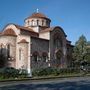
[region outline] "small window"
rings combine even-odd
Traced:
[[[7,57],[10,58],[10,44],[8,44],[7,47]]]
[[[33,55],[33,61],[35,62],[39,61],[38,60],[39,55],[38,52],[34,52]]]
[[[34,55],[34,61],[37,62],[38,60],[38,55]]]
[[[28,26],[29,24],[29,19],[27,22]]]
[[[42,26],[44,26],[44,20],[42,20]]]
[[[47,54],[48,53],[43,53],[42,55],[42,59],[45,63],[46,62],[48,57]]]
[[[34,20],[31,21],[31,26],[34,26]]]
[[[39,20],[37,20],[37,27],[39,24]]]
[[[22,51],[23,50],[19,49],[19,60],[21,60],[21,57]]]

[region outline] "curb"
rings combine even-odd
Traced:
[[[18,79],[9,79],[11,80],[8,79],[4,80],[0,80],[0,82],[8,82],[21,81],[25,81],[34,80],[32,81],[37,80],[42,80],[55,79],[62,78],[60,79],[68,78],[81,77],[89,77],[90,75],[78,75],[72,76],[68,75],[70,76],[59,76],[47,77],[37,77],[31,78],[31,77],[20,79],[22,78]]]

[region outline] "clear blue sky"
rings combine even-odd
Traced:
[[[34,12],[36,12],[37,7],[39,10],[39,12],[43,13],[47,16],[52,20],[51,25],[52,26],[61,26],[64,30],[67,35],[67,39],[71,40],[73,45],[76,41],[77,41],[80,35],[84,34],[86,36],[87,40],[89,40],[90,42],[90,0],[0,0],[0,30],[2,30],[2,29],[5,25],[9,23],[13,23],[21,25],[25,24],[24,23],[24,19],[29,16]]]

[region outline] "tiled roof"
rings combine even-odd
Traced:
[[[33,31],[33,29],[21,26],[13,24],[17,27],[15,28],[17,28],[21,30],[21,34],[28,35],[36,37],[40,36],[39,35],[37,32]]]
[[[3,33],[2,31],[2,35],[14,36],[16,36],[16,34],[12,28],[10,28],[6,29]]]
[[[67,36],[61,27],[57,26],[48,28],[45,29],[40,31],[40,33],[48,32],[52,31],[57,28],[58,28],[62,31],[66,38],[66,36]]]
[[[50,19],[43,14],[41,13],[33,13],[32,15],[25,19],[36,18],[44,18],[50,20]]]
[[[43,30],[40,31],[40,33],[49,32],[53,30],[55,28],[53,27],[49,28],[47,28]]]
[[[22,26],[14,24],[15,26],[21,30],[25,30],[29,31],[34,32],[33,29]]]
[[[23,39],[18,43],[29,43],[24,39]]]

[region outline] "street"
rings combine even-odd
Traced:
[[[57,79],[43,80],[33,80],[19,81],[4,82],[0,82],[0,90],[90,90],[90,77],[75,77],[73,78],[61,78]]]

